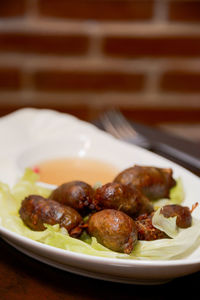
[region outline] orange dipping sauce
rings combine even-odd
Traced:
[[[92,185],[98,182],[104,184],[112,181],[119,172],[119,170],[114,166],[108,163],[96,160],[83,158],[61,158],[59,159],[54,159],[41,162],[36,166],[32,168],[39,172],[40,177],[40,181],[51,184],[59,185],[65,182],[68,182],[73,180],[77,180],[84,181]]]

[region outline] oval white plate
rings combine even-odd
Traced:
[[[93,126],[68,115],[49,110],[23,109],[10,115],[0,119],[0,134],[1,138],[0,157],[0,180],[12,185],[23,172],[25,167],[34,164],[43,159],[61,157],[73,157],[75,156],[98,159],[115,165],[120,171],[136,163],[143,165],[153,165],[159,167],[173,167],[175,179],[180,176],[182,178],[186,194],[185,204],[190,206],[199,199],[200,189],[200,182],[199,178],[183,168],[159,156],[141,148],[121,142],[117,140]],[[0,226],[0,232],[2,237],[9,243],[24,253],[43,262],[64,270],[90,277],[118,282],[144,284],[156,284],[165,282],[174,278],[192,273],[200,270],[200,258],[199,249],[196,249],[191,255],[186,258],[178,260],[162,261],[140,261],[95,257],[63,250],[39,243],[12,232]],[[197,211],[195,216],[198,217]]]

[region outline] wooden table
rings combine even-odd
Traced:
[[[184,292],[184,299],[191,297],[191,293],[199,296],[199,292],[200,272],[171,281],[163,285],[153,286],[147,286],[131,285],[102,281],[75,275],[70,273],[59,270],[34,260],[19,252],[10,246],[2,240],[0,240],[0,245],[1,249],[0,256],[0,300],[19,300],[23,299],[34,300],[41,300],[45,299],[52,300],[59,300],[63,299],[72,300],[86,300],[119,299],[123,300],[130,299],[139,300],[175,299],[174,296]]]
[[[184,291],[184,296],[180,297],[186,299],[196,294],[199,297],[200,272],[191,275],[176,279],[164,285],[154,286],[147,286],[131,285],[102,281],[72,274],[49,266],[32,259],[16,250],[1,239],[0,240],[0,300],[15,300],[26,299],[30,300],[35,299],[41,300],[45,299],[52,300],[70,299],[76,300],[91,299],[89,300],[106,299],[138,299],[142,300],[147,299],[167,299],[165,300],[175,299],[175,295],[179,295]],[[196,172],[200,177],[200,172]]]

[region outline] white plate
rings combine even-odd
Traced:
[[[0,156],[0,180],[12,185],[22,173],[25,167],[35,163],[45,158],[54,158],[60,156],[70,157],[75,156],[98,159],[111,163],[116,166],[120,171],[136,163],[143,165],[153,165],[159,167],[171,167],[174,171],[174,177],[181,177],[185,188],[186,195],[185,204],[190,206],[195,202],[199,200],[200,188],[200,182],[199,178],[183,168],[157,155],[135,146],[124,143],[117,140],[93,126],[68,115],[49,110],[24,109],[16,112],[10,115],[0,119],[0,135],[1,139]],[[39,243],[5,229],[1,225],[0,230],[1,236],[10,244],[24,253],[43,262],[64,270],[90,277],[118,282],[144,284],[155,284],[162,283],[177,277],[186,275],[200,270],[200,253],[198,248],[191,255],[186,258],[178,260],[162,261],[139,261],[96,257],[63,250]]]

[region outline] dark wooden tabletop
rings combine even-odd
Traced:
[[[130,285],[103,281],[84,277],[56,269],[45,264],[39,262],[19,252],[2,240],[0,240],[0,245],[1,249],[0,256],[0,299],[3,300],[19,300],[24,299],[33,300],[38,299],[59,300],[63,299],[72,300],[82,300],[123,299],[123,300],[130,299],[141,300],[150,299],[167,299],[165,300],[174,299],[175,295],[185,294],[181,298],[185,299],[191,297],[191,293],[199,295],[200,272],[194,274],[173,280],[163,285],[151,286]]]
[[[165,300],[175,299],[174,295],[182,295],[181,298],[187,299],[191,297],[191,293],[199,295],[200,272],[173,280],[163,285],[151,286],[129,285],[98,280],[77,275],[54,268],[33,259],[18,251],[0,238],[0,300],[37,299],[59,300],[64,299],[75,300],[86,299],[90,300],[105,299],[138,299],[142,300],[147,299],[167,299]],[[195,173],[200,176],[200,171]]]

